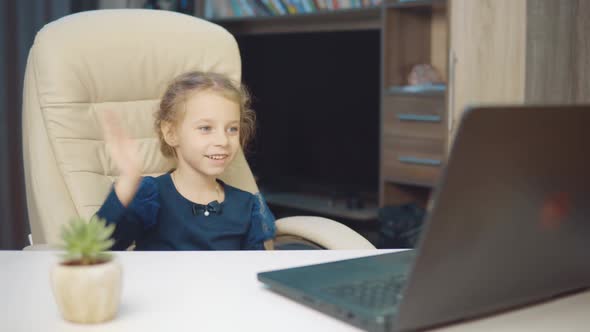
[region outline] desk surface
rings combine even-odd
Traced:
[[[125,252],[116,254],[122,264],[124,271],[122,300],[118,315],[113,321],[97,325],[78,325],[63,321],[54,302],[49,283],[49,269],[58,259],[55,252],[13,251],[0,251],[0,331],[208,331],[359,331],[353,327],[267,290],[256,278],[256,272],[382,253],[386,251],[307,251],[237,252]],[[543,304],[438,330],[442,332],[485,331],[588,331],[590,327],[590,291]]]

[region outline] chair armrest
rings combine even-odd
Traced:
[[[23,248],[23,251],[50,251],[59,250],[59,247],[55,245],[45,244],[36,244],[34,245],[30,245]]]
[[[312,242],[326,249],[377,249],[368,240],[350,228],[340,223],[333,220],[321,217],[307,216],[297,216],[282,218],[276,220],[277,233],[277,237],[287,235],[297,236]]]

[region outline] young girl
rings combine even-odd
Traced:
[[[135,250],[234,250],[243,249],[264,250],[264,241],[274,238],[274,218],[260,195],[256,195],[237,189],[217,179],[232,161],[240,146],[245,146],[254,132],[254,112],[248,108],[249,99],[245,90],[221,74],[190,72],[176,78],[167,89],[162,99],[156,116],[155,127],[158,134],[162,153],[167,157],[176,158],[177,168],[158,177],[141,177],[142,165],[133,142],[118,125],[114,115],[110,112],[104,119],[105,137],[111,148],[110,153],[120,173],[120,177],[96,215],[116,225],[113,250],[125,249],[135,242]]]

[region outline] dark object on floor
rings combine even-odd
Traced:
[[[378,214],[379,234],[379,239],[378,248],[414,248],[417,243],[422,227],[425,214],[425,209],[420,207],[415,204],[407,204],[398,206],[387,206],[380,209]]]
[[[353,194],[355,193],[346,196],[346,207],[351,210],[357,210],[362,209],[364,208],[364,204],[363,200],[360,196],[359,194]]]

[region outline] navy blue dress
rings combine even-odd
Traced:
[[[168,172],[158,177],[144,177],[135,196],[128,207],[124,207],[118,198],[113,188],[97,213],[98,216],[117,225],[112,238],[116,241],[111,250],[124,250],[135,242],[135,250],[264,250],[263,242],[274,237],[275,231],[274,218],[260,194],[255,195],[228,185],[218,179],[225,192],[225,200],[219,204],[216,200],[206,205],[194,203],[185,198],[176,189]]]

